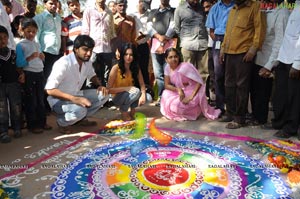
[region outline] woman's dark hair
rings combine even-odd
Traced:
[[[170,52],[174,51],[179,58],[179,63],[183,62],[182,61],[182,56],[180,52],[175,48],[168,48],[165,52],[164,56],[166,60]]]
[[[11,23],[11,30],[15,38],[16,37],[20,37],[18,30],[19,25],[21,24],[21,20],[25,18],[25,16],[21,15],[17,15],[13,20]]]
[[[134,86],[139,87],[138,76],[139,71],[138,62],[138,58],[136,48],[132,43],[126,43],[122,45],[120,49],[118,49],[118,50],[120,54],[120,58],[118,62],[118,65],[121,71],[121,74],[124,79],[125,77],[125,66],[124,57],[128,49],[131,49],[133,53],[133,60],[131,64],[130,65],[130,69],[133,80],[133,82]]]
[[[4,26],[0,25],[0,33],[3,33],[7,35],[8,36],[9,36],[8,32],[6,28]]]
[[[34,19],[30,18],[24,18],[21,24],[22,30],[26,29],[28,27],[33,27],[37,29],[38,29],[38,26]]]
[[[77,49],[83,46],[85,46],[89,48],[93,48],[95,46],[95,42],[94,41],[90,36],[86,35],[79,35],[75,38],[74,42],[73,49]]]

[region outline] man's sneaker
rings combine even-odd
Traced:
[[[0,134],[0,139],[1,143],[7,143],[11,142],[11,140],[10,135],[9,137],[7,132],[4,133]]]
[[[22,137],[22,133],[21,130],[15,130],[14,133],[14,138],[18,138]]]
[[[94,121],[90,121],[86,119],[82,119],[82,120],[76,123],[75,125],[78,126],[82,126],[86,127],[91,126],[96,126],[97,124],[98,123]]]

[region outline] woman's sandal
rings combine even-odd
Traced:
[[[243,127],[243,125],[239,123],[235,122],[229,122],[225,127],[225,128],[230,129],[237,129]]]

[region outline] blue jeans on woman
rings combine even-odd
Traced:
[[[92,115],[98,111],[98,109],[102,107],[106,102],[109,98],[109,96],[99,96],[96,89],[86,89],[88,90],[83,90],[83,97],[87,98],[91,103],[91,107],[85,107],[72,103],[74,102],[64,100],[60,100],[52,107],[54,112],[57,114],[57,122],[59,126],[63,126],[63,127],[72,125],[86,117]]]
[[[134,90],[133,88],[130,92],[126,91],[119,93],[118,93],[114,96],[112,100],[115,105],[119,107],[121,112],[128,112],[129,108],[136,108],[138,105],[138,101],[141,95],[141,93],[140,89],[136,88]]]
[[[20,131],[21,129],[22,109],[21,90],[20,86],[18,82],[15,82],[11,83],[0,83],[0,134],[4,133],[7,134],[9,125],[9,117],[10,117],[12,125],[14,131]]]

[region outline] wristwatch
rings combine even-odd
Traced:
[[[161,41],[160,46],[162,46],[163,48],[164,44],[163,41],[162,43]]]

